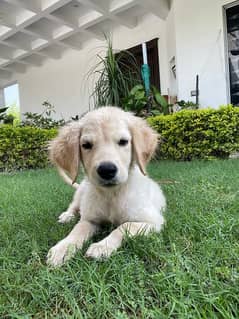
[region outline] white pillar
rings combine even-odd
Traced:
[[[2,88],[0,88],[0,108],[4,106],[5,104],[4,93],[4,89]]]

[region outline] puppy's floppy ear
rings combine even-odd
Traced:
[[[146,166],[152,157],[156,149],[158,141],[158,134],[150,127],[149,126],[145,120],[135,117],[134,116],[130,122],[130,125],[132,137],[132,143],[133,153],[134,159],[138,165],[141,171],[145,176],[146,174]]]
[[[67,172],[72,180],[72,183],[74,183],[77,177],[79,168],[80,160],[80,146],[79,144],[81,131],[80,122],[76,122],[65,126],[59,130],[57,137],[52,140],[49,145],[49,154],[50,160],[60,168]]]

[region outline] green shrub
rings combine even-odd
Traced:
[[[5,119],[4,124],[8,124],[15,125],[15,126],[19,125],[21,121],[20,110],[16,103],[12,103],[14,104],[9,105],[7,112],[7,119]]]
[[[197,110],[184,110],[174,114],[165,116],[159,116],[148,118],[149,123],[161,136],[162,142],[159,151],[159,157],[164,158],[168,158],[180,160],[190,160],[195,158],[204,159],[219,157],[226,158],[231,153],[239,150],[239,109],[230,105],[228,106],[224,106],[216,110],[211,109]]]
[[[0,125],[0,171],[7,170],[19,169],[34,168],[44,168],[49,164],[48,160],[47,151],[47,144],[49,140],[53,138],[56,134],[57,130],[55,129],[43,129],[32,127],[16,127],[8,125]]]
[[[21,126],[30,126],[45,129],[50,129],[62,126],[66,123],[64,119],[59,120],[55,120],[50,117],[43,116],[42,114],[34,113],[30,112],[26,112],[25,114],[24,112],[24,119],[21,123]]]
[[[56,120],[55,120],[51,117],[53,113],[56,113],[54,105],[52,105],[49,101],[45,101],[41,104],[43,105],[44,109],[41,114],[37,113],[27,112],[23,114],[24,118],[22,122],[21,121],[21,126],[29,126],[36,127],[44,129],[49,129],[56,128],[62,126],[66,123],[64,119]]]
[[[239,108],[227,106],[216,110],[211,109],[201,110],[184,110],[174,114],[165,116],[163,115],[152,117],[148,119],[150,125],[160,133],[162,140],[160,147],[159,154],[160,158],[170,158],[180,160],[190,160],[195,158],[208,159],[216,157],[227,157],[231,153],[239,150]],[[57,129],[44,129],[26,126],[24,127],[16,127],[8,125],[0,125],[0,171],[17,169],[38,168],[45,168],[49,163],[47,153],[47,145],[49,140],[56,136]]]

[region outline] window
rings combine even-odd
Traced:
[[[14,107],[18,108],[20,107],[19,96],[19,89],[18,84],[15,84],[8,86],[3,89],[4,101],[6,106],[16,106]]]

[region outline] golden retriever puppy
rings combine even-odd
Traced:
[[[105,222],[110,222],[117,226],[107,237],[100,241],[91,245],[86,252],[86,257],[98,258],[107,257],[120,247],[125,234],[132,236],[142,233],[146,234],[150,231],[160,231],[164,222],[163,213],[166,207],[166,200],[160,187],[146,175],[146,165],[152,156],[157,146],[157,134],[147,125],[146,121],[116,107],[102,107],[86,114],[83,118],[62,128],[57,137],[50,143],[50,159],[55,163],[65,180],[72,183],[77,189],[72,203],[67,210],[59,218],[59,222],[67,222],[80,210],[80,220],[66,237],[49,250],[46,263],[53,266],[59,266],[74,255],[77,250],[82,248],[83,243],[90,238],[100,229],[100,225]],[[80,185],[75,184],[80,164],[82,166],[86,176]],[[64,172],[68,173],[67,177]]]

